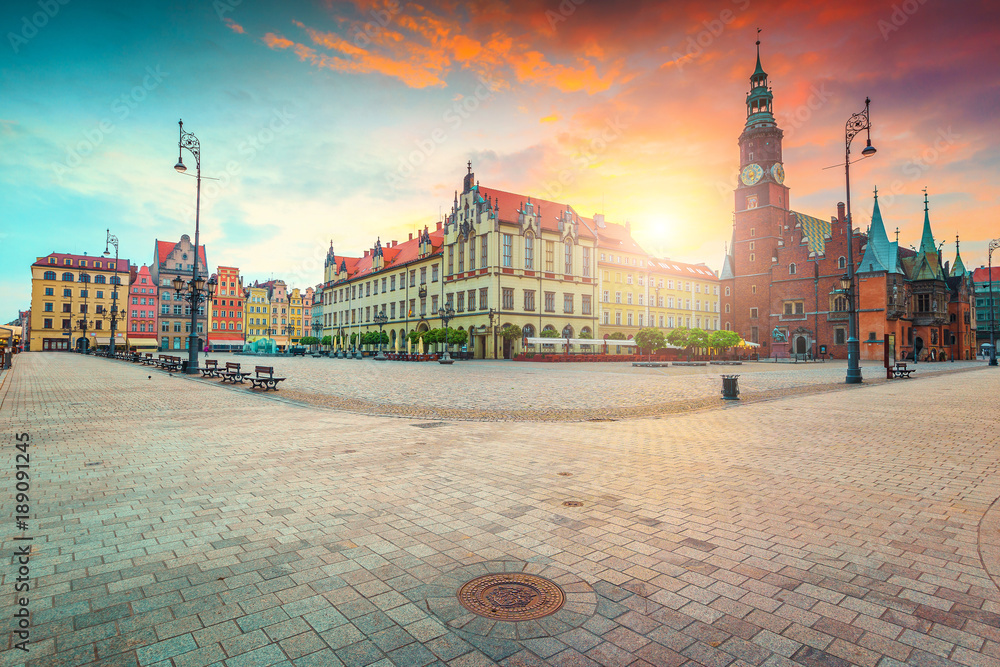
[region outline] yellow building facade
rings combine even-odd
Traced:
[[[32,285],[29,351],[53,351],[75,349],[109,345],[110,339],[112,305],[116,302],[121,314],[127,313],[128,286],[130,282],[130,262],[126,259],[113,260],[95,256],[54,253],[39,258],[31,265]],[[123,347],[127,344],[127,321],[119,318],[116,322],[116,344]]]
[[[525,336],[534,337],[547,330],[574,337],[597,335],[597,312],[596,237],[593,221],[580,216],[569,206],[479,186],[470,168],[460,192],[456,192],[452,210],[433,232],[426,228],[402,244],[391,241],[384,246],[379,241],[360,258],[337,257],[331,248],[326,261],[322,296],[324,333],[335,337],[378,330],[373,318],[384,311],[391,347],[405,348],[406,334],[445,326],[440,310],[448,310],[450,327],[468,332],[467,352],[474,358],[509,358],[520,351],[520,341],[507,341],[497,334],[508,323],[521,327]]]
[[[244,290],[246,306],[244,328],[247,335],[247,344],[269,337],[267,331],[269,327],[270,311],[269,292],[267,288],[255,284]]]

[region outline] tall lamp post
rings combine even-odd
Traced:
[[[490,308],[488,313],[490,325],[493,333],[494,351],[494,359],[496,359],[498,350],[497,341],[497,325],[499,318],[499,313],[494,308]]]
[[[845,158],[846,212],[848,227],[847,285],[849,314],[848,366],[845,382],[849,384],[863,382],[859,361],[860,349],[858,334],[857,309],[855,302],[856,295],[853,256],[853,221],[851,215],[850,180],[849,173],[851,143],[857,134],[863,131],[867,133],[866,147],[861,151],[864,159],[876,153],[876,149],[871,145],[869,107],[870,99],[866,97],[864,110],[852,115],[846,124]]]
[[[389,321],[384,309],[374,316],[374,323],[379,326],[379,336],[378,353],[374,359],[377,360],[385,360],[386,358],[383,352],[383,331],[385,324]]]
[[[992,284],[992,252],[1000,247],[1000,238],[990,241],[988,249],[988,272],[990,305],[990,344],[991,342],[989,365],[994,366],[998,365],[996,353],[995,328],[995,319],[996,305],[994,300]]]
[[[117,304],[117,290],[119,281],[118,276],[119,244],[117,236],[111,234],[108,228],[106,238],[106,248],[103,254],[104,257],[110,257],[110,246],[115,247],[115,262],[114,275],[112,279],[113,285],[112,294],[110,342],[108,353],[108,357],[114,357],[116,349],[116,324],[119,318],[115,317],[118,311]]]
[[[189,352],[188,365],[185,370],[185,374],[198,374],[198,360],[196,320],[198,305],[203,302],[207,304],[211,299],[217,284],[214,277],[206,282],[204,278],[196,275],[189,282],[185,283],[184,279],[180,276],[175,277],[171,282],[178,301],[183,297],[189,303],[191,311],[191,330],[188,337]]]
[[[448,322],[455,316],[455,311],[450,303],[446,303],[444,307],[439,309],[437,313],[442,320],[444,325],[445,335],[445,350],[443,356],[438,362],[444,364],[453,364],[453,359],[449,356]]]
[[[179,152],[178,161],[174,168],[180,173],[185,173],[187,169],[182,160],[182,150],[186,148],[192,155],[196,162],[196,178],[197,182],[196,197],[196,222],[192,278],[189,284],[190,288],[189,298],[191,309],[190,331],[188,338],[188,357],[187,374],[197,374],[199,365],[198,361],[197,328],[197,305],[202,300],[207,300],[201,293],[201,288],[204,284],[204,279],[200,280],[202,286],[196,285],[199,281],[198,273],[199,269],[200,241],[200,189],[201,181],[200,158],[200,143],[196,136],[183,130],[183,121],[179,119]],[[178,282],[183,280],[178,277],[173,282],[175,291],[179,293]]]

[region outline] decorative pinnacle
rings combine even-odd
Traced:
[[[875,186],[874,189],[874,196],[877,201],[878,194],[877,190],[877,186]]]

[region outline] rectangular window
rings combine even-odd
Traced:
[[[535,290],[524,290],[524,311],[535,311]]]
[[[391,301],[390,306],[390,319],[395,319],[396,317],[396,303]],[[336,323],[335,321],[334,324]]]
[[[485,235],[481,237],[481,260],[480,265],[483,269],[488,267],[488,236]]]
[[[502,266],[508,268],[512,267],[512,234],[502,234],[502,248],[503,255]]]
[[[395,291],[396,287],[396,276],[394,275],[390,277],[390,291]]]
[[[416,278],[416,271],[415,269],[410,271],[410,278],[409,285],[410,287],[414,287],[417,285],[415,284]]]
[[[616,325],[620,325],[622,324],[622,320],[621,313],[620,311],[616,311],[615,316],[615,323]]]
[[[621,291],[616,291],[615,294],[615,303],[620,304],[622,303],[621,295]]]
[[[484,310],[488,309],[488,288],[481,288],[479,291],[479,300],[480,308]]]
[[[439,308],[439,297],[436,295],[432,295],[431,301],[431,305],[432,315],[436,315]]]
[[[589,315],[593,313],[592,312],[591,295],[581,295],[581,313],[585,315]]]
[[[420,284],[422,285],[426,284],[427,280],[427,271],[426,267],[422,267],[420,270]]]
[[[665,316],[661,315],[659,317],[659,326],[660,328],[664,328],[664,317]]]
[[[633,284],[633,277],[631,273],[630,273],[626,275],[626,284],[630,285]]]
[[[544,297],[545,301],[544,306],[546,312],[555,312],[555,292],[545,292]]]
[[[564,293],[564,313],[571,314],[573,313],[574,303],[574,295],[571,293]]]
[[[610,299],[609,291],[608,290],[604,290],[602,294],[602,300],[604,303],[608,303]]]
[[[633,314],[630,310],[627,314],[627,325],[629,326],[633,326]]]
[[[458,251],[458,272],[463,273],[465,269],[465,245],[460,238],[457,244]]]
[[[461,291],[457,293],[457,299],[456,312],[464,312],[465,308],[465,291]]]
[[[753,318],[758,318],[758,308],[754,307],[755,308],[750,308],[750,317]]]
[[[533,270],[533,255],[534,237],[529,235],[524,238],[524,256],[525,260],[524,267],[527,270]]]
[[[507,310],[514,310],[514,288],[502,288],[502,309]]]
[[[474,270],[476,267],[475,257],[476,251],[474,237],[469,240],[469,258],[468,267],[470,271]]]
[[[473,290],[468,290],[468,310],[471,312],[476,310],[476,290],[472,289]],[[471,255],[470,260],[471,262]]]
[[[431,282],[438,282],[438,276],[439,270],[437,264],[433,264],[431,268],[432,268],[431,275]],[[384,284],[383,289],[384,291]],[[384,283],[384,278],[383,281]]]
[[[583,266],[582,275],[585,277],[591,277],[591,248],[584,246],[582,249],[582,256]]]
[[[567,242],[564,246],[564,273],[570,276],[573,272],[573,261],[572,244]]]
[[[415,305],[415,299],[410,299],[409,304],[409,316],[412,317],[414,313]]]
[[[554,242],[550,241],[545,241],[545,271],[552,273],[554,270]]]
[[[846,340],[846,330],[842,328],[836,328],[834,331],[834,340],[835,344],[840,345],[845,344]]]
[[[603,324],[607,325],[610,321],[610,314],[606,309],[603,313]]]
[[[52,328],[52,324],[53,320],[50,318],[45,318],[43,321],[43,328],[50,329]]]
[[[633,294],[632,292],[628,292],[627,294],[626,292],[626,300],[628,305],[632,305],[633,303]]]

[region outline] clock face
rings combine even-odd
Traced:
[[[771,169],[771,174],[774,179],[778,184],[782,184],[785,176],[783,166],[779,163],[775,163]]]
[[[741,171],[741,179],[744,184],[749,186],[757,183],[763,176],[764,172],[762,167],[757,164],[749,164]]]

